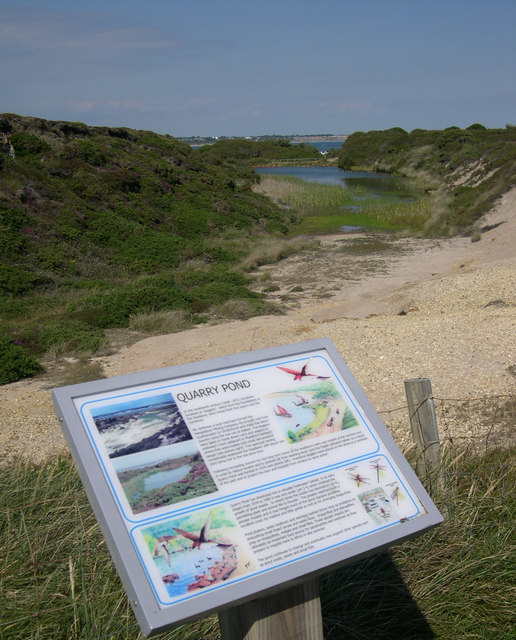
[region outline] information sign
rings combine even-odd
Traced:
[[[322,339],[55,389],[54,405],[71,452],[142,631],[148,635],[290,584],[422,532],[443,520],[331,341]]]

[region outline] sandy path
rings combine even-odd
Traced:
[[[406,251],[389,257],[380,270],[354,281],[348,281],[329,299],[307,299],[290,309],[287,315],[262,317],[197,328],[176,334],[148,338],[103,360],[106,375],[112,376],[179,364],[321,337],[330,337],[376,409],[383,411],[405,406],[404,379],[426,376],[432,380],[434,395],[445,398],[462,398],[514,393],[516,365],[516,187],[506,194],[482,223],[493,228],[484,232],[479,243],[464,237],[438,241],[400,240]],[[53,412],[49,391],[36,379],[0,387],[0,459],[8,460],[20,454],[39,460],[66,449]],[[298,255],[268,268],[279,277],[302,266]],[[409,444],[408,425],[403,423],[394,435],[402,446]],[[330,277],[309,257],[310,271],[324,282]],[[339,236],[322,238],[322,249],[336,246]],[[345,259],[337,263],[331,258],[332,277],[346,266]],[[327,259],[321,268],[329,266]]]

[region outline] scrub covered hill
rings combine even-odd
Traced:
[[[398,127],[383,131],[356,132],[349,136],[339,153],[338,166],[343,169],[359,169],[386,172],[419,179],[435,196],[434,212],[426,227],[426,232],[440,235],[467,228],[491,208],[495,201],[516,183],[516,127],[509,125],[504,129],[486,129],[482,124],[474,124],[466,129],[451,127],[444,130],[431,130],[415,129],[409,133]]]
[[[283,211],[250,188],[256,177],[250,171],[198,153],[171,136],[121,128],[91,127],[81,123],[59,122],[8,114],[0,115],[0,384],[34,373],[41,367],[35,358],[50,350],[95,351],[104,340],[103,329],[128,326],[129,318],[143,311],[183,310],[195,322],[203,321],[212,307],[228,300],[244,300],[253,314],[264,310],[261,297],[248,288],[246,275],[236,267],[257,234],[286,233],[293,214]]]
[[[291,144],[288,140],[279,138],[267,140],[254,141],[243,139],[236,139],[222,140],[210,145],[201,146],[197,151],[200,157],[215,164],[228,164],[234,168],[249,172],[255,166],[270,164],[277,160],[303,161],[301,160],[319,161],[324,164],[323,156],[314,145],[301,143]]]

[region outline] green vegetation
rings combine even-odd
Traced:
[[[261,296],[248,289],[249,281],[241,264],[261,238],[285,236],[293,217],[250,188],[257,178],[249,164],[226,161],[224,152],[204,154],[167,135],[121,128],[90,127],[80,123],[55,122],[7,114],[0,117],[0,129],[14,147],[15,156],[1,155],[0,168],[0,383],[8,382],[39,372],[41,357],[96,352],[105,342],[104,329],[128,327],[144,314],[183,313],[183,324],[204,322],[218,313],[252,316],[268,310]],[[287,157],[298,152],[298,146],[273,141],[262,144],[259,153],[278,154],[282,150]]]
[[[516,127],[492,131],[477,123],[465,130],[451,128],[444,131],[415,130],[409,133],[397,128],[382,132],[354,133],[339,151],[339,166],[368,168],[411,176],[432,192],[406,199],[393,194],[379,203],[361,192],[289,179],[261,178],[252,168],[260,164],[317,162],[321,157],[315,146],[296,144],[273,136],[256,141],[240,139],[223,140],[196,150],[170,136],[123,128],[91,127],[79,122],[57,122],[8,114],[0,115],[0,132],[13,148],[6,144],[0,158],[0,385],[35,374],[47,359],[70,355],[79,358],[109,348],[104,331],[131,327],[135,331],[155,333],[177,330],[202,322],[277,312],[250,288],[249,270],[281,259],[309,244],[308,234],[332,232],[346,226],[421,234],[445,234],[460,228],[467,228],[514,182]],[[471,227],[472,240],[478,239],[478,229]]]
[[[390,553],[375,555],[323,576],[321,580],[321,597],[326,640],[355,637],[388,638],[509,640],[512,632],[514,569],[511,541],[514,529],[515,496],[512,490],[515,480],[514,449],[494,449],[480,456],[450,450],[446,467],[446,488],[433,499],[448,518],[434,530],[391,549]],[[57,640],[107,638],[141,639],[134,617],[74,467],[70,460],[53,460],[41,466],[19,464],[0,468],[0,571],[2,576],[0,636],[14,640],[33,638]],[[162,635],[163,640],[214,640],[220,637],[216,616],[211,616]]]
[[[5,337],[0,336],[0,384],[5,384],[16,381],[21,378],[28,377],[39,372],[42,368],[37,359],[20,346],[13,343]]]
[[[263,178],[254,190],[268,197],[281,206],[298,214],[299,222],[292,227],[291,233],[302,234],[331,233],[340,230],[343,226],[364,227],[371,230],[420,232],[428,220],[431,213],[432,202],[430,197],[421,192],[418,197],[404,198],[398,193],[386,195],[379,199],[373,196],[368,196],[363,189],[347,189],[337,185],[308,182],[293,176],[278,176],[270,175]]]
[[[344,169],[362,169],[387,172],[420,179],[434,194],[432,212],[425,226],[426,233],[444,234],[471,226],[481,215],[488,211],[495,201],[516,183],[516,127],[508,126],[504,129],[488,129],[476,123],[465,129],[451,127],[444,130],[429,130],[415,129],[409,133],[398,127],[384,131],[356,132],[349,137],[340,151],[338,165]]]
[[[225,161],[233,164],[246,163],[249,167],[270,163],[276,160],[303,159],[311,158],[318,159],[322,156],[315,146],[308,144],[291,144],[287,139],[273,138],[267,140],[255,141],[240,139],[223,140],[201,148],[196,152],[205,159],[210,158],[215,162]]]
[[[258,183],[260,179],[258,174],[254,171],[254,167],[289,163],[295,165],[306,163],[311,164],[328,164],[315,146],[307,144],[291,144],[288,140],[271,138],[266,140],[254,141],[243,139],[232,139],[219,141],[212,145],[204,146],[198,149],[196,153],[206,161],[218,165],[230,166],[251,182]]]

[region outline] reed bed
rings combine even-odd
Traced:
[[[295,226],[294,233],[331,233],[343,227],[362,227],[376,230],[420,232],[431,215],[433,207],[432,199],[428,196],[404,198],[397,194],[387,195],[381,197],[368,194],[368,192],[359,188],[350,190],[338,185],[309,182],[291,176],[265,176],[255,190],[268,196],[275,202],[300,213],[301,221]]]

